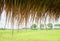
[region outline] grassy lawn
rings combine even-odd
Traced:
[[[0,30],[0,41],[60,41],[60,30],[46,30],[48,31],[44,30],[20,30],[19,33],[16,29],[14,32],[13,37],[12,34],[11,30]]]

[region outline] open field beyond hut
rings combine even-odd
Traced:
[[[18,33],[18,30],[15,30],[12,37],[12,33],[11,30],[0,30],[0,41],[60,41],[60,30],[46,30],[48,31],[44,30],[20,30]]]

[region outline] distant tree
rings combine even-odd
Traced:
[[[40,24],[40,29],[44,29],[44,24]]]
[[[53,25],[57,28],[53,28],[57,30],[59,29],[60,31],[60,24],[57,24]]]
[[[36,30],[37,29],[37,25],[36,24],[32,24],[31,29]]]
[[[48,23],[48,25],[47,23],[48,29],[52,29],[53,28],[53,24],[52,23]]]
[[[0,30],[6,30],[6,28],[0,28]]]
[[[60,24],[55,24],[54,26],[60,27]]]

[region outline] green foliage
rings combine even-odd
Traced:
[[[40,29],[44,29],[44,24],[40,24]]]
[[[0,30],[5,30],[5,28],[0,28]]]
[[[48,29],[52,29],[53,28],[53,24],[52,23],[48,23],[47,26],[50,28]]]
[[[56,30],[60,30],[60,24],[56,24],[53,26],[57,28],[53,28]]]
[[[36,30],[37,29],[37,25],[36,24],[32,24],[31,29]]]
[[[60,30],[60,28],[54,28],[54,30]]]
[[[53,26],[60,27],[60,24],[56,24]]]

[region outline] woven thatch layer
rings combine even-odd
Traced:
[[[27,20],[28,22],[30,15],[31,17],[32,22],[34,19],[34,17],[37,23],[39,19],[41,20],[43,18],[46,20],[47,15],[49,15],[50,19],[54,18],[57,19],[60,17],[60,0],[0,0],[0,14],[1,16],[1,12],[4,7],[6,11],[6,20],[8,21],[9,20],[8,17],[8,15],[10,19],[11,17],[12,23],[13,25],[14,23],[14,19],[17,18],[16,21],[17,19],[18,25],[22,23],[23,23],[24,19],[26,24],[27,24]],[[12,12],[12,16],[10,13],[8,12]]]

